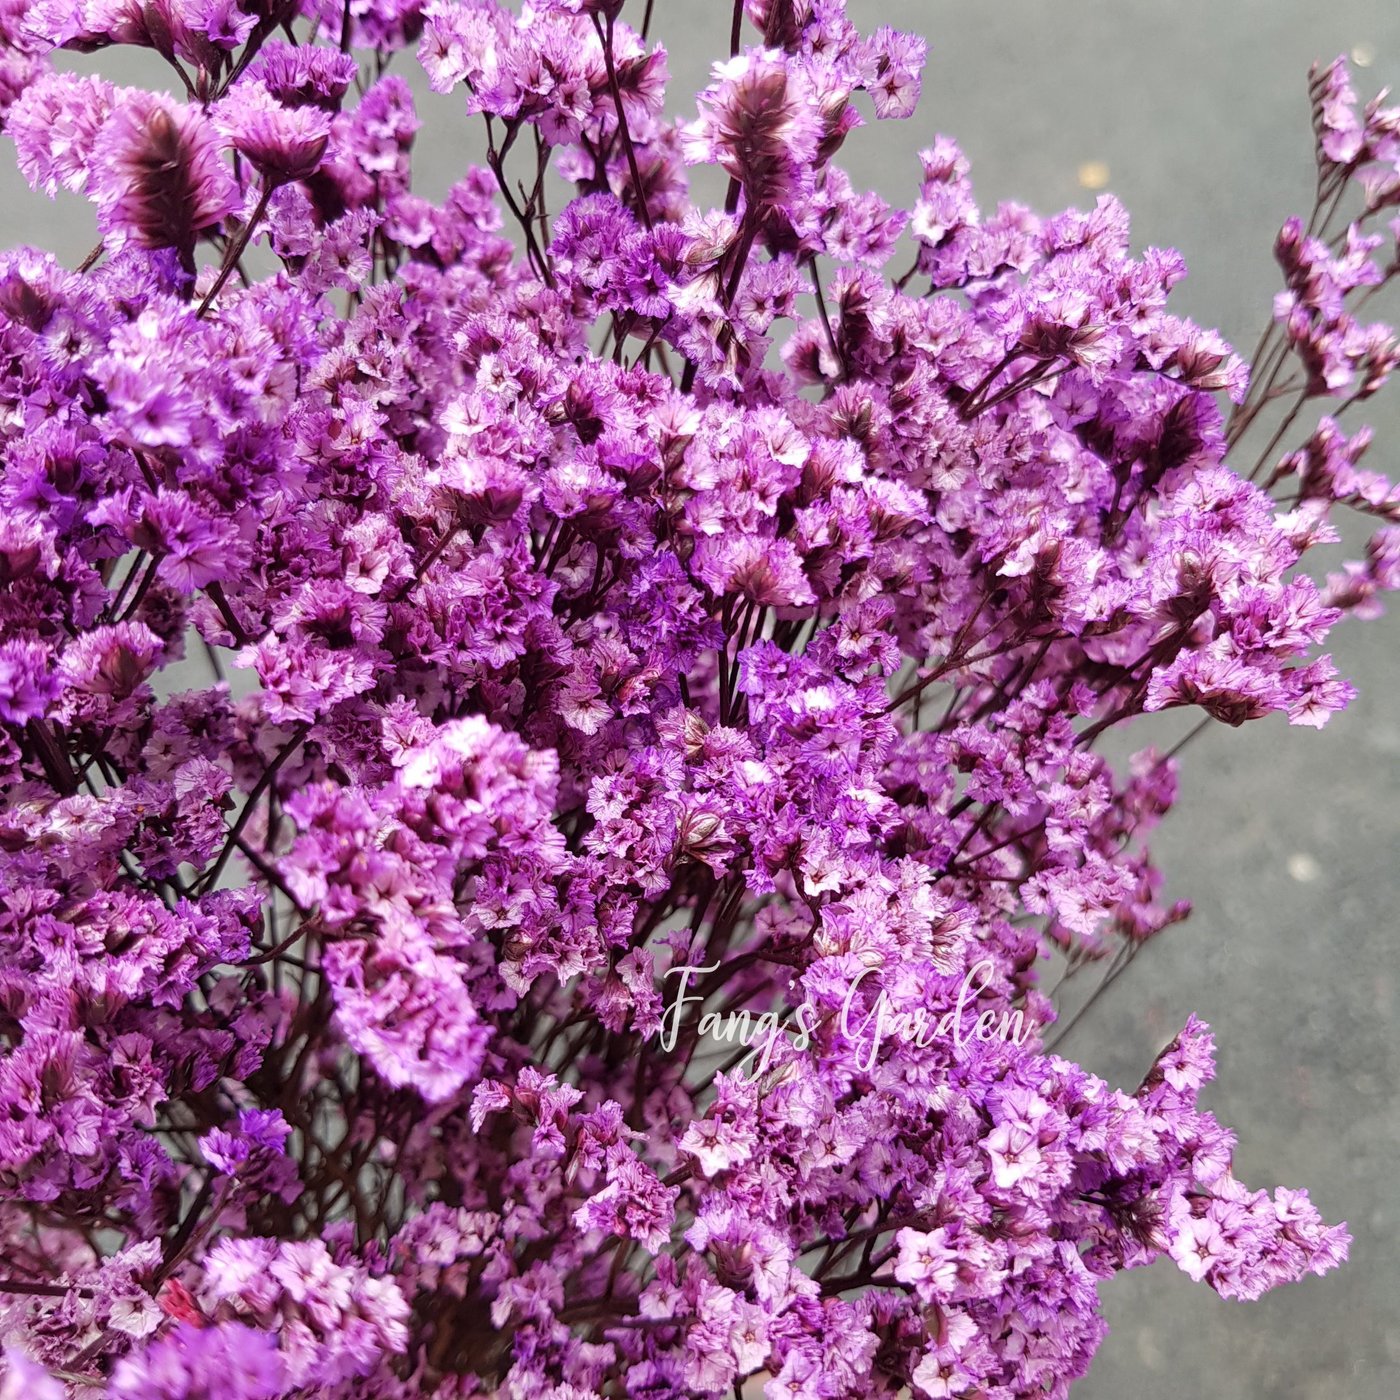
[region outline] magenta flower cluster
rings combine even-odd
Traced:
[[[6,1400],[469,1400],[1064,1396],[1103,1338],[1099,1282],[1161,1256],[1231,1299],[1334,1267],[1348,1244],[1299,1191],[1253,1192],[1231,1173],[1233,1138],[1196,1100],[1214,1071],[1211,1034],[1192,1019],[1128,1093],[1056,1054],[1046,958],[1112,974],[1187,908],[1165,901],[1143,838],[1174,802],[1176,755],[1149,749],[1115,768],[1099,737],[1145,713],[1185,708],[1202,727],[1275,715],[1318,726],[1351,695],[1318,645],[1400,582],[1400,490],[1358,464],[1369,437],[1343,420],[1400,366],[1400,345],[1364,308],[1400,270],[1400,109],[1358,105],[1340,62],[1313,75],[1317,207],[1279,235],[1284,285],[1252,370],[1216,336],[1167,310],[1182,259],[1158,248],[1133,258],[1118,203],[1042,219],[1018,204],[979,210],[958,147],[932,140],[912,209],[893,209],[836,163],[853,128],[914,112],[925,44],[887,28],[859,35],[838,0],[736,2],[732,46],[686,121],[666,118],[666,52],[605,0],[0,0],[0,114],[30,184],[90,199],[102,241],[77,271],[34,248],[0,253],[0,1395]],[[484,133],[486,157],[435,204],[413,190],[414,101],[389,57],[406,48]],[[1377,519],[1366,557],[1319,581],[1307,569],[1339,506]],[[79,56],[120,43],[154,51],[170,90],[119,87]],[[689,166],[715,167],[722,208],[690,202]]]

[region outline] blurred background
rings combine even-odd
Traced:
[[[1331,646],[1340,670],[1360,688],[1358,701],[1320,733],[1268,719],[1237,731],[1214,725],[1184,753],[1181,803],[1152,843],[1172,898],[1191,898],[1196,913],[1139,957],[1066,1041],[1064,1051],[1128,1090],[1193,1010],[1214,1027],[1221,1072],[1205,1101],[1240,1137],[1235,1171],[1253,1187],[1307,1186],[1328,1220],[1347,1219],[1355,1239],[1349,1265],[1247,1304],[1225,1302],[1165,1262],[1111,1281],[1102,1294],[1112,1333],[1075,1400],[1395,1400],[1400,1393],[1400,1065],[1395,1036],[1400,1000],[1400,610],[1377,622],[1341,626]],[[1281,221],[1311,208],[1313,171],[1306,87],[1309,63],[1349,54],[1361,98],[1400,80],[1400,6],[1389,0],[1019,0],[852,0],[848,8],[863,32],[883,22],[924,35],[930,47],[922,104],[912,120],[856,131],[839,158],[856,183],[907,205],[918,184],[917,150],[942,131],[962,143],[983,207],[1012,198],[1049,213],[1113,191],[1132,212],[1135,245],[1179,248],[1192,272],[1174,294],[1173,309],[1221,332],[1246,356],[1263,328],[1278,283],[1270,246]],[[730,0],[655,0],[652,30],[671,54],[670,111],[690,116],[711,60],[727,53]],[[0,145],[0,247],[35,242],[75,264],[95,243],[88,210],[75,199],[53,203],[29,191]],[[436,197],[483,154],[480,128],[417,80],[425,126],[415,154],[423,193]],[[1356,416],[1377,429],[1365,466],[1400,476],[1400,384]],[[139,54],[75,57],[68,66],[163,87]],[[1163,735],[1142,730],[1127,736],[1134,748]],[[642,0],[630,0],[623,17],[639,25]]]

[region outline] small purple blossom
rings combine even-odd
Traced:
[[[144,249],[174,248],[188,264],[198,237],[216,228],[235,205],[237,188],[223,160],[221,144],[210,122],[195,108],[175,105],[145,93],[131,91],[115,96],[112,113],[96,137],[87,183],[98,206],[100,227],[117,240],[129,239]]]
[[[315,172],[327,150],[331,127],[330,116],[313,104],[283,105],[265,85],[249,80],[238,84],[215,112],[215,123],[231,145],[273,185],[307,178]]]
[[[212,1393],[211,1386],[217,1384],[219,1395],[227,1400],[275,1400],[288,1392],[288,1378],[273,1338],[238,1323],[225,1323],[202,1329],[182,1322],[169,1334],[142,1351],[122,1359],[113,1375],[110,1391],[115,1400],[193,1400]]]

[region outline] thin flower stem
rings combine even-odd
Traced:
[[[496,179],[498,189],[509,210],[520,226],[527,246],[527,255],[537,275],[551,289],[556,284],[548,256],[538,243],[535,232],[533,214],[528,212],[517,203],[511,191],[504,167],[504,162],[516,138],[519,128],[516,123],[507,123],[501,147],[497,149],[492,117],[488,113],[485,119],[488,138],[488,165]]]
[[[0,1280],[0,1294],[55,1298],[66,1298],[73,1294],[86,1298],[96,1297],[94,1289],[77,1285],[63,1285],[36,1283],[14,1280]]]
[[[56,740],[48,724],[43,719],[31,719],[28,725],[28,731],[33,741],[41,763],[52,786],[65,796],[70,796],[78,791],[79,781],[73,773],[67,754]]]
[[[1071,1019],[1045,1046],[1045,1054],[1053,1054],[1079,1025],[1133,960],[1142,945],[1135,943],[1124,943],[1115,956],[1107,973],[1093,992]]]
[[[139,574],[146,561],[147,557],[143,550],[138,550],[127,572],[119,589],[104,611],[103,618],[112,619],[121,612],[132,584]]]
[[[966,405],[962,416],[970,420],[1015,397],[1027,389],[1058,377],[1073,367],[1069,363],[1049,371],[1050,360],[1039,360],[1036,365],[1021,374],[989,398],[985,398],[969,409]]]
[[[838,382],[844,381],[847,376],[847,368],[832,327],[818,274],[817,259],[815,254],[807,259],[807,264],[811,277],[813,293],[829,349],[837,366]]]
[[[726,310],[731,308],[735,300],[746,265],[759,230],[758,219],[749,212],[744,219],[723,296],[723,304]]]
[[[962,404],[960,412],[965,417],[971,416],[980,397],[1000,375],[1017,359],[1023,357],[1025,352],[1017,347],[1006,353],[974,386],[968,393]]]
[[[224,256],[223,262],[215,281],[205,296],[196,313],[196,319],[203,318],[230,276],[250,241],[256,228],[265,214],[275,187],[270,181],[264,180],[258,202],[250,218],[242,228]]]
[[[151,556],[149,564],[142,580],[125,611],[121,615],[118,621],[123,622],[130,620],[136,614],[155,580],[161,559],[159,555]]]
[[[267,790],[279,770],[311,730],[308,722],[298,724],[291,737],[264,770],[241,810],[214,864],[206,870],[196,887],[202,895],[215,885],[245,828],[261,795]]]
[[[246,645],[249,640],[248,635],[234,613],[220,582],[216,580],[206,585],[205,591],[216,607],[238,646]]]
[[[635,205],[645,227],[650,231],[652,223],[639,170],[616,72],[613,52],[614,20],[610,13],[605,27],[595,11],[592,18],[603,52],[609,86],[615,109],[619,132],[632,181]]]
[[[212,1210],[205,1214],[205,1209],[214,1193],[215,1184],[218,1179],[214,1171],[210,1169],[189,1210],[167,1248],[161,1263],[151,1280],[150,1289],[154,1294],[159,1287],[197,1247],[201,1240],[215,1224],[234,1185],[232,1179],[224,1178]]]
[[[1272,399],[1277,378],[1288,358],[1289,346],[1286,340],[1271,348],[1265,360],[1259,363],[1259,373],[1262,377],[1258,391],[1258,397],[1253,396],[1256,386],[1251,380],[1251,391],[1244,404],[1238,406],[1228,422],[1226,436],[1227,448],[1233,448],[1248,430],[1261,411]]]
[[[1305,388],[1298,396],[1292,408],[1284,418],[1260,455],[1248,478],[1251,482],[1256,481],[1265,468],[1272,460],[1275,451],[1298,417],[1309,396]]]

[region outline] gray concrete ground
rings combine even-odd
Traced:
[[[1329,1219],[1347,1218],[1356,1239],[1348,1266],[1248,1305],[1224,1302],[1164,1264],[1114,1281],[1104,1292],[1112,1334],[1077,1397],[1097,1400],[1392,1400],[1400,1391],[1400,1207],[1396,1173],[1400,1107],[1396,1094],[1400,869],[1399,614],[1341,630],[1332,651],[1362,696],[1321,734],[1269,722],[1207,734],[1186,756],[1182,803],[1154,845],[1175,895],[1193,898],[1197,913],[1136,962],[1066,1047],[1086,1065],[1129,1087],[1193,1009],[1216,1029],[1222,1070],[1208,1102],[1240,1135],[1237,1172],[1253,1185],[1308,1185]],[[1277,285],[1269,247],[1283,217],[1306,210],[1312,186],[1305,84],[1309,61],[1356,50],[1364,89],[1400,82],[1400,8],[1390,0],[1087,0],[853,0],[851,11],[864,30],[882,22],[924,33],[931,47],[922,108],[911,122],[856,132],[842,159],[857,181],[907,201],[917,176],[916,150],[940,130],[962,141],[984,204],[1013,197],[1047,212],[1094,198],[1079,181],[1086,162],[1108,166],[1108,186],[1132,210],[1136,242],[1178,247],[1192,267],[1176,306],[1249,350]],[[655,30],[672,51],[671,108],[681,111],[727,41],[728,0],[656,0]],[[27,193],[0,150],[0,247],[32,240],[75,260],[91,246],[90,226],[72,202],[53,205]],[[468,160],[480,160],[479,139],[450,100],[428,100],[418,159],[429,194],[444,189]],[[1378,431],[1369,465],[1400,474],[1400,397],[1368,415]]]

